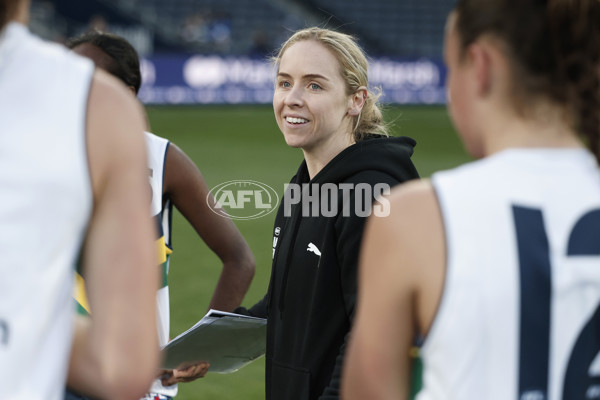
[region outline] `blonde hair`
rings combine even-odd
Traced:
[[[349,35],[323,28],[312,27],[297,31],[282,45],[277,54],[272,60],[278,69],[281,59],[286,50],[294,44],[301,41],[313,40],[323,45],[331,51],[340,64],[342,76],[346,85],[346,94],[350,95],[356,93],[361,86],[367,87],[367,97],[360,114],[354,117],[352,134],[355,141],[359,141],[369,134],[379,134],[388,136],[388,128],[384,122],[378,100],[381,95],[381,90],[377,89],[373,91],[368,88],[368,62],[365,53],[357,43],[355,38]]]

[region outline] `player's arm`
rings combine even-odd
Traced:
[[[155,309],[155,294],[158,287],[159,275],[156,265],[153,228],[150,216],[145,145],[142,133],[144,122],[140,106],[119,82],[102,71],[96,71],[90,90],[87,117],[87,149],[94,204],[89,227],[83,247],[82,258],[89,302],[93,313],[92,318],[77,320],[67,384],[78,392],[96,397],[116,399],[141,397],[147,390],[156,373],[159,359]]]
[[[422,181],[405,184],[390,195],[391,211],[390,217],[371,217],[367,223],[360,260],[359,283],[359,299],[342,381],[343,399],[408,399],[411,375],[409,351],[417,332],[427,332],[435,311],[443,283],[443,269],[445,247],[442,223],[435,195],[429,182]]]
[[[240,305],[249,287],[255,272],[255,262],[250,248],[235,225],[230,219],[216,214],[208,207],[207,200],[209,190],[201,173],[192,160],[181,150],[176,145],[170,144],[167,154],[165,169],[165,195],[169,197],[175,206],[189,222],[212,251],[219,257],[223,264],[222,271],[210,303],[209,308],[227,311],[232,311]],[[214,205],[214,200],[211,195],[208,200]]]

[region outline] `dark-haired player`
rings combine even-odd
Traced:
[[[450,115],[468,151],[479,160],[447,172],[435,173],[431,180],[408,185],[391,194],[391,217],[371,219],[367,230],[361,262],[359,305],[343,385],[345,399],[406,399],[409,387],[409,348],[417,336],[422,336],[423,386],[416,399],[569,400],[598,398],[600,377],[600,156],[600,1],[592,0],[511,1],[507,0],[459,0],[449,19],[446,34],[445,56],[449,71]]]
[[[169,341],[169,298],[168,275],[171,244],[171,214],[173,205],[181,212],[201,237],[223,262],[223,268],[221,276],[208,308],[231,311],[240,304],[251,282],[254,272],[254,259],[249,247],[231,220],[215,214],[208,206],[207,201],[209,190],[199,170],[184,152],[168,140],[146,131],[145,137],[148,154],[148,162],[150,185],[152,189],[152,215],[157,221],[163,236],[159,243],[160,248],[167,249],[167,254],[161,260],[162,285],[157,294],[157,300],[159,324],[159,339],[161,346]],[[126,84],[135,96],[141,85],[141,78],[139,58],[134,48],[123,38],[113,34],[95,31],[90,31],[79,37],[69,40],[67,44],[74,52],[91,59],[99,67],[106,70]],[[177,382],[188,382],[206,375],[208,364],[200,363],[181,370],[164,371],[161,378],[156,380],[146,397],[153,400],[157,396],[161,399],[169,399],[177,395]]]

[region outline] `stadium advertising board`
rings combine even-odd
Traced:
[[[191,56],[179,55],[157,56],[142,60],[143,85],[138,96],[144,104],[268,104],[272,102],[274,75],[273,66],[267,61],[241,57],[223,57],[215,55],[197,55]],[[371,60],[369,73],[371,85],[382,89],[384,94],[382,101],[386,103],[407,104],[445,104],[445,83],[446,69],[441,61],[428,59],[400,60],[379,58]]]

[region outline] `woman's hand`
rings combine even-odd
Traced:
[[[186,382],[190,382],[205,376],[211,364],[204,362],[199,362],[194,364],[182,364],[177,369],[169,370],[162,370],[159,376],[163,386],[169,386],[177,383]]]

